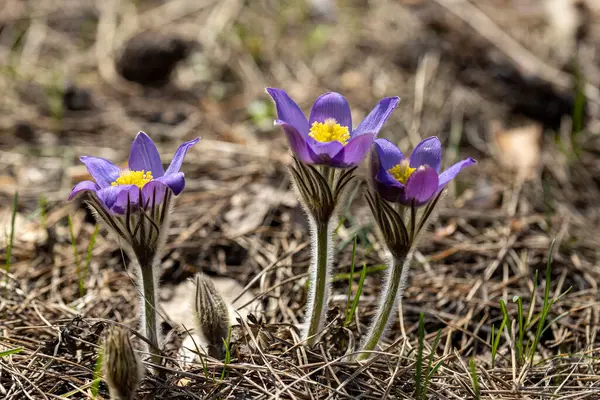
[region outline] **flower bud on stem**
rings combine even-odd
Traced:
[[[203,336],[207,344],[207,349],[208,355],[220,360],[224,358],[224,342],[228,337],[231,325],[227,303],[217,291],[211,279],[203,274],[198,274],[195,279],[195,295],[194,302],[195,320],[198,332]]]
[[[103,359],[102,363],[104,376],[109,388],[110,396],[112,400],[129,400],[134,399],[138,385],[143,377],[144,371],[130,340],[128,331],[118,326],[111,326],[104,341]]]

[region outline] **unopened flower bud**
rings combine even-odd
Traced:
[[[222,359],[224,355],[224,340],[226,340],[231,326],[227,304],[223,298],[217,291],[213,283],[210,278],[202,274],[198,274],[195,279],[195,296],[194,303],[195,319],[197,330],[205,338],[208,353],[211,357]]]
[[[109,330],[105,339],[104,345],[103,366],[104,378],[108,385],[111,399],[116,400],[128,400],[135,399],[138,386],[143,376],[143,368],[135,352],[129,337],[128,331],[118,326],[112,326]]]

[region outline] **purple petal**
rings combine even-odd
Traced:
[[[307,142],[308,137],[304,137],[295,127],[281,120],[276,120],[275,124],[281,125],[286,135],[291,149],[294,154],[302,161],[308,164],[313,164],[318,163],[319,159],[311,148]]]
[[[90,174],[101,188],[109,187],[120,175],[120,169],[111,162],[105,159],[96,157],[84,156],[79,159],[86,165],[87,169]]]
[[[352,130],[352,119],[349,105],[345,98],[340,93],[330,92],[322,95],[316,100],[311,110],[309,121],[310,127],[315,122],[323,122],[328,119],[334,118],[340,125],[348,127],[351,132]]]
[[[414,200],[416,207],[424,204],[430,200],[438,190],[438,175],[434,168],[430,167],[422,167],[414,172],[410,177],[406,183],[406,198],[409,203]]]
[[[116,186],[122,189],[117,193],[115,201],[110,208],[111,211],[118,214],[124,214],[127,210],[127,206],[129,200],[130,203],[130,207],[133,212],[136,209],[139,203],[140,199],[140,192],[139,188],[135,185],[120,185],[122,186]]]
[[[76,184],[68,198],[69,202],[71,200],[80,193],[84,191],[92,191],[97,192],[100,188],[95,182],[89,181],[83,181]]]
[[[123,196],[119,196],[123,193],[125,193],[124,200],[125,198],[125,208],[126,206],[126,193],[130,191],[133,192],[138,190],[133,190],[133,188],[137,189],[137,186],[133,185],[119,185],[115,186],[111,186],[98,190],[96,194],[101,202],[107,210],[120,214],[124,212],[123,207],[120,210],[117,203],[120,197],[120,202],[119,204],[123,205]]]
[[[159,153],[154,143],[150,138],[150,137],[143,132],[139,132],[133,142],[131,147],[129,159],[129,169],[136,171],[151,171],[154,179],[164,175],[164,171]]]
[[[358,165],[365,156],[371,147],[375,136],[374,134],[364,134],[350,139],[350,141],[332,158],[332,166],[339,168],[346,168]]]
[[[417,168],[421,166],[431,166],[438,174],[441,166],[442,152],[441,143],[437,137],[433,136],[422,141],[416,146],[410,156],[410,166],[413,168]]]
[[[162,203],[165,197],[166,192],[170,188],[161,180],[171,177],[175,177],[181,174],[182,185],[181,190],[183,190],[183,173],[175,173],[177,174],[167,175],[152,181],[146,184],[142,189],[142,201],[143,207],[150,208],[152,207],[152,203],[158,205]]]
[[[477,163],[477,161],[471,158],[469,158],[458,162],[443,172],[439,175],[439,179],[438,190],[442,189],[448,182],[455,178],[460,171],[464,168]]]
[[[186,142],[179,146],[168,168],[164,174],[167,175],[173,174],[179,172],[185,156],[188,150],[200,140],[200,138],[196,138],[196,139]]]
[[[386,200],[392,202],[404,202],[405,198],[405,186],[397,180],[385,169],[380,166],[376,170],[372,170],[372,183],[376,191]]]
[[[332,163],[332,159],[344,148],[343,144],[337,141],[325,142],[320,142],[310,137],[306,140],[309,147],[315,155],[315,159],[314,164],[318,164],[334,166]]]
[[[402,152],[390,141],[386,139],[376,139],[374,142],[374,146],[378,157],[378,161],[383,169],[388,170],[399,164],[405,158]]]
[[[151,182],[144,186],[144,189],[150,184],[154,182],[158,182],[164,185],[170,189],[176,196],[180,194],[184,189],[185,187],[185,181],[183,173],[179,172],[174,174],[166,175]]]
[[[363,120],[353,132],[351,136],[358,136],[367,133],[371,133],[377,135],[388,118],[399,102],[401,98],[397,97],[389,97],[381,100],[376,106]]]
[[[301,135],[307,137],[309,130],[309,125],[306,117],[296,102],[295,103],[283,89],[267,88],[266,91],[271,96],[275,103],[278,116],[278,119],[294,127]]]

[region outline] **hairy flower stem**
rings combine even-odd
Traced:
[[[309,293],[309,299],[306,314],[308,318],[308,325],[304,335],[307,345],[311,346],[317,341],[319,333],[322,327],[322,320],[326,310],[329,289],[328,286],[330,270],[330,256],[331,238],[330,221],[324,222],[314,222],[314,226],[312,231],[313,239],[312,243],[313,251],[311,266],[311,287]]]
[[[151,359],[154,364],[160,365],[162,359],[160,354],[158,325],[156,315],[156,283],[152,263],[149,265],[140,265],[142,284],[143,296],[141,299],[142,303],[141,305],[144,312],[143,324],[142,327],[144,336],[149,340],[150,344],[149,351],[151,355]]]
[[[391,257],[390,262],[388,267],[390,271],[386,279],[384,293],[382,294],[379,306],[362,347],[362,352],[357,356],[358,360],[363,360],[367,359],[371,356],[370,352],[374,350],[389,325],[394,320],[390,317],[398,299],[401,298],[408,268],[409,256],[402,260]]]

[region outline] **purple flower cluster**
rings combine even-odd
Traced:
[[[199,141],[199,138],[183,143],[176,152],[171,163],[165,172],[160,156],[154,142],[143,132],[139,132],[132,144],[129,157],[128,169],[122,169],[106,159],[88,156],[81,157],[81,161],[86,165],[88,171],[95,181],[82,181],[74,187],[69,197],[69,201],[81,192],[94,192],[104,208],[114,214],[123,214],[126,210],[129,201],[130,206],[142,205],[145,209],[153,204],[160,204],[164,198],[167,190],[171,190],[175,196],[180,194],[185,186],[184,174],[179,171],[188,150]]]
[[[333,92],[323,94],[314,103],[308,120],[300,108],[283,89],[267,88],[267,92],[275,102],[278,118],[275,123],[282,126],[293,152],[303,163],[310,164],[325,165],[336,168],[347,168],[355,166],[364,158],[383,125],[401,99],[397,97],[383,98],[364,120],[353,131],[351,112],[347,101],[341,94]]]
[[[296,102],[282,89],[266,88],[275,103],[279,118],[274,122],[282,127],[287,137],[291,150],[298,159],[307,164],[323,165],[336,168],[348,168],[357,166],[371,148],[371,178],[374,189],[387,201],[419,207],[427,203],[439,193],[464,168],[477,162],[471,158],[460,161],[440,174],[442,155],[441,143],[437,137],[431,137],[418,144],[409,158],[405,157],[401,151],[387,139],[378,139],[377,135],[399,101],[398,97],[383,98],[364,120],[353,131],[350,108],[345,98],[340,94],[332,92],[321,95],[314,103],[308,120]]]
[[[408,158],[391,142],[386,139],[375,139],[373,148],[371,163],[371,173],[373,185],[379,194],[388,201],[407,205],[421,206],[427,203],[439,193],[463,168],[477,163],[474,159],[468,158],[458,162],[440,174],[442,151],[440,140],[436,137],[430,137],[420,142]]]

